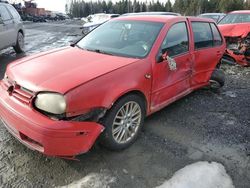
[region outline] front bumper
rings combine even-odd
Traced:
[[[244,56],[246,55],[239,54],[235,54],[234,51],[227,49],[226,50],[225,55],[227,55],[233,58],[237,64],[244,66],[250,66],[250,57]]]
[[[46,155],[52,156],[65,157],[69,157],[77,155],[83,153],[87,152],[93,145],[97,138],[104,129],[103,125],[93,122],[84,122],[62,121],[53,120],[38,112],[27,105],[22,103],[9,95],[7,91],[3,89],[1,80],[0,82],[0,118],[5,126],[14,137],[15,137],[22,143],[31,149],[36,150]]]

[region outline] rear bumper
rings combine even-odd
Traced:
[[[87,152],[92,146],[104,128],[103,126],[97,123],[93,122],[84,122],[62,121],[52,120],[36,111],[12,97],[1,87],[1,81],[0,84],[0,118],[5,126],[11,134],[15,137],[22,143],[31,149],[36,150],[46,155],[62,157],[73,156],[83,153]]]
[[[250,57],[246,57],[245,55],[238,54],[240,55],[234,54],[234,52],[232,50],[226,49],[226,53],[225,54],[230,56],[231,57],[235,60],[237,64],[239,64],[243,66],[250,66]]]

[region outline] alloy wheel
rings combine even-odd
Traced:
[[[133,101],[129,102],[128,102],[121,107],[118,111],[114,119],[112,127],[112,134],[115,141],[120,144],[125,144],[129,142],[136,134],[139,128],[141,121],[142,114],[142,110],[139,104]]]

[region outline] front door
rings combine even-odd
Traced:
[[[2,22],[0,22],[0,49],[2,49],[11,45],[15,45],[14,44],[16,40],[16,36],[14,36],[15,30],[14,23],[12,18],[10,14],[4,5],[0,5],[0,13]]]
[[[169,103],[175,100],[184,93],[190,88],[190,81],[193,59],[190,53],[190,40],[189,42],[190,35],[188,30],[187,23],[184,18],[182,22],[175,23],[169,28],[167,33],[161,45],[158,56],[160,57],[165,53],[165,58],[157,62],[156,63],[153,69],[153,79],[151,105],[151,112],[156,111],[167,105]]]

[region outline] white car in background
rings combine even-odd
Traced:
[[[90,15],[88,17],[84,19],[82,18],[83,21],[88,21],[83,25],[82,29],[83,29],[82,33],[85,35],[95,28],[107,21],[113,18],[120,16],[119,14],[111,14],[100,13],[96,14]]]
[[[21,18],[19,14],[13,6],[7,3],[0,0],[0,50],[12,46],[16,52],[17,53],[22,53],[24,50],[24,31],[23,24]]]

